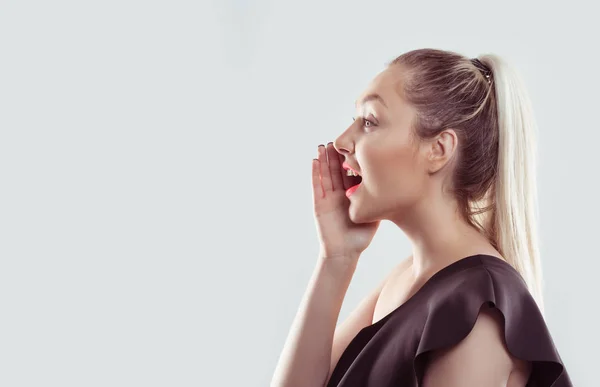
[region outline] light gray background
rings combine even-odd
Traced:
[[[521,73],[530,93],[540,129],[539,199],[547,323],[576,386],[595,386],[598,363],[598,217],[600,212],[598,179],[599,101],[597,5],[589,1],[549,2],[507,1],[490,6],[478,1],[429,2],[205,1],[4,1],[0,7],[0,386],[268,386],[290,326],[313,269],[318,248],[312,211],[310,169],[318,144],[334,140],[351,122],[356,98],[387,61],[409,50],[426,47],[453,50],[472,57],[489,52],[504,56]],[[412,251],[402,231],[385,221],[368,250],[364,253],[343,304],[340,322],[395,264]]]

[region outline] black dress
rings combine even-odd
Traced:
[[[532,362],[532,371],[526,387],[568,387],[572,384],[542,316],[524,281],[518,272],[506,261],[490,255],[478,254],[461,259],[445,267],[436,273],[411,297],[403,304],[375,323],[360,330],[342,354],[326,387],[421,387],[427,358],[428,352],[457,344],[468,335],[476,321],[481,307],[487,304],[498,309],[504,317],[504,337],[509,352],[515,357]]]

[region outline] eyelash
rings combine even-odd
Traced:
[[[366,119],[362,117],[360,117],[363,122],[368,122],[372,125],[368,127],[370,128],[372,127],[375,126],[374,122],[370,120]],[[353,121],[355,121],[355,117],[352,117]],[[364,124],[361,126],[366,127]]]

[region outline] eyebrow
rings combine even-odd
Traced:
[[[385,102],[382,97],[378,94],[374,93],[370,94],[369,94],[363,98],[361,104],[364,104],[372,100],[377,100],[380,102],[387,108],[387,106]],[[358,107],[358,101],[355,102],[355,107]]]

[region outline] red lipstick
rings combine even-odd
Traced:
[[[360,183],[356,185],[351,187],[346,190],[346,196],[349,197],[360,187],[361,183]]]

